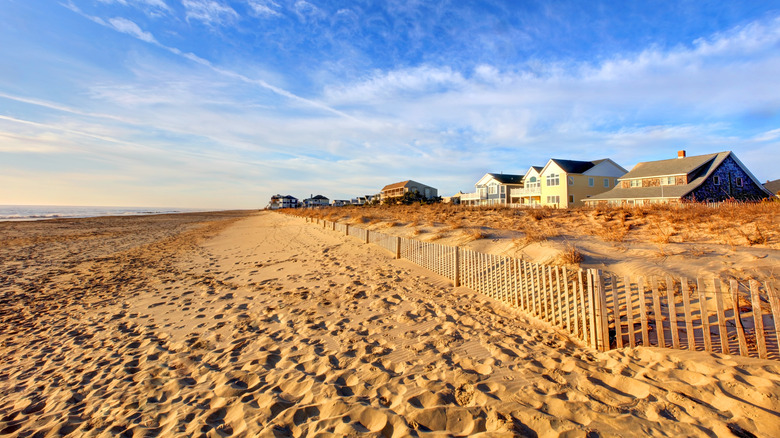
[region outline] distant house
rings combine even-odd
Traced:
[[[438,193],[437,189],[411,180],[407,180],[385,186],[380,193],[380,200],[384,202],[386,200],[391,198],[402,197],[406,193],[418,193],[427,199],[431,199],[437,197]]]
[[[298,199],[292,196],[288,195],[281,195],[277,194],[277,195],[272,196],[268,208],[273,210],[285,208],[298,208]]]
[[[602,159],[591,161],[586,161],[555,159],[550,159],[544,167],[540,168],[536,166],[530,168],[524,177],[524,187],[511,190],[510,199],[516,199],[519,205],[529,205],[548,206],[556,208],[578,207],[584,205],[585,199],[614,188],[618,179],[626,173],[625,169],[610,159]]]
[[[771,181],[767,181],[764,185],[764,187],[772,193],[774,193],[776,197],[780,197],[780,179],[779,179]]]
[[[473,206],[482,205],[506,205],[510,203],[509,194],[511,190],[523,187],[523,175],[518,175],[495,173],[486,173],[475,185],[476,189],[474,193],[468,193],[461,195],[461,204]]]
[[[322,207],[326,207],[330,205],[330,200],[326,197],[321,195],[317,195],[310,198],[305,199],[303,202],[303,206],[306,208]]]
[[[352,204],[350,200],[332,200],[331,202],[331,206],[335,207],[339,207]]]
[[[677,153],[679,158],[638,163],[631,171],[619,178],[619,186],[609,191],[589,198],[586,202],[590,205],[608,204],[613,205],[639,205],[651,203],[663,203],[687,201],[714,202],[732,199],[737,200],[760,200],[773,195],[750,172],[731,151],[688,157],[684,150]]]

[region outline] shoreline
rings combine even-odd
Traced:
[[[705,430],[723,437],[738,429],[761,437],[780,427],[780,363],[720,354],[639,348],[601,353],[580,346],[561,332],[406,262],[392,259],[387,252],[277,214],[258,212],[248,214],[203,214],[196,216],[93,218],[66,223],[36,222],[23,227],[0,226],[0,353],[5,359],[0,367],[0,431],[10,436],[74,433],[85,436],[128,433],[186,436],[193,434],[255,436],[331,434],[381,436],[421,436],[431,432],[459,436],[581,436],[593,431],[602,436],[619,436],[642,431],[699,437]]]

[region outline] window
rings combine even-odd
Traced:
[[[675,177],[671,176],[673,177],[662,177],[661,180],[661,185],[674,185],[676,184],[676,180]]]
[[[573,195],[569,195],[569,203],[574,203],[574,197]]]
[[[489,190],[489,194],[496,194],[497,192],[497,186],[492,184],[488,186]]]
[[[568,179],[568,184],[570,185],[574,185],[574,178],[571,176],[569,176]]]
[[[641,180],[635,179],[630,181],[630,186],[633,187],[641,187],[642,185],[642,184]]]
[[[500,190],[501,194],[505,194],[506,192],[506,186],[502,186],[504,185],[500,186]]]
[[[560,202],[560,196],[547,196],[547,203],[550,204],[559,204]]]
[[[609,181],[609,179],[608,178],[604,178],[603,182],[604,186],[604,187],[608,188],[610,186]]]
[[[739,177],[736,177],[735,179],[735,183],[737,187],[743,187],[743,178]]]
[[[590,177],[588,179],[588,184],[590,187],[594,187],[594,178]]]
[[[548,174],[546,178],[546,182],[547,186],[557,186],[559,185],[559,181],[560,175],[558,174]]]
[[[720,185],[720,177],[718,176],[713,176],[712,181],[714,183],[712,184],[717,186]]]
[[[539,187],[539,182],[538,182],[536,177],[535,176],[531,176],[533,177],[530,177],[528,182],[525,186],[529,188],[535,188]]]

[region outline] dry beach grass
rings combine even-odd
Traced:
[[[394,260],[384,250],[277,213],[224,213],[74,220],[0,224],[0,433],[4,436],[336,436],[625,436],[643,434],[667,436],[773,436],[780,427],[780,363],[725,355],[643,348],[597,353],[545,325],[402,260]],[[403,233],[424,230],[420,237],[441,232],[440,240],[469,240],[462,233],[486,233],[467,243],[514,246],[493,224],[508,224],[521,218],[502,211],[457,211],[443,217],[428,212],[419,218],[377,217],[368,209],[358,222]],[[490,230],[475,226],[470,215],[480,213],[490,218]],[[776,246],[776,234],[767,230],[768,242],[754,246]],[[564,220],[553,211],[539,221]]]

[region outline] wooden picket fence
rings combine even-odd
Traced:
[[[539,264],[512,257],[482,253],[466,249],[394,236],[352,225],[312,218],[305,219],[318,225],[384,248],[398,258],[404,258],[452,280],[455,286],[463,286],[493,298],[562,329],[602,352],[614,348],[646,346],[705,351],[780,360],[780,297],[768,282],[707,279],[624,277],[620,277],[595,269],[586,270]]]

